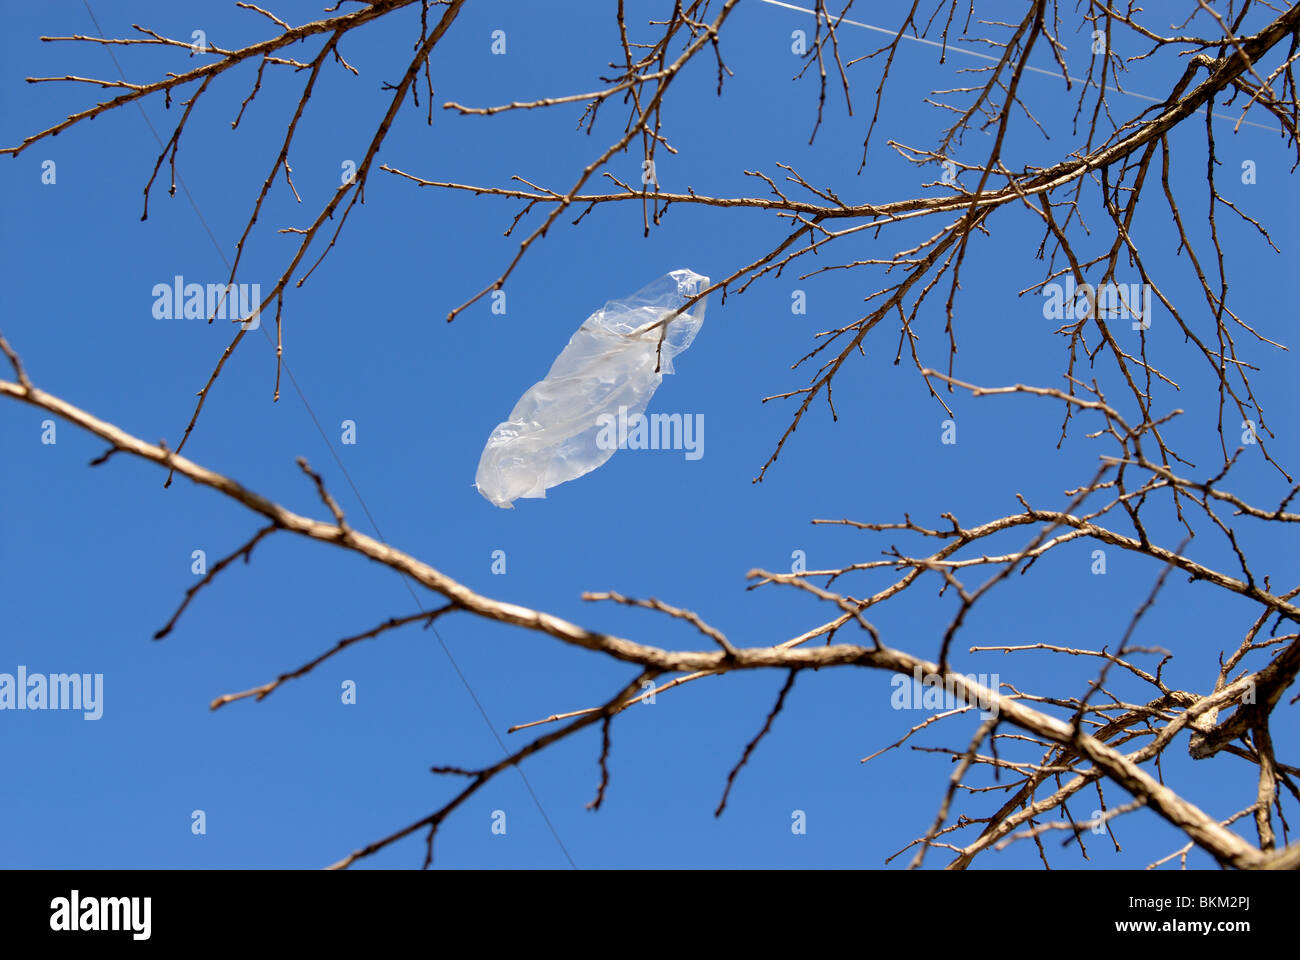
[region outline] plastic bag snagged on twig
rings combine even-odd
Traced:
[[[604,422],[624,408],[628,417],[643,413],[665,374],[673,373],[672,359],[690,346],[703,322],[707,297],[665,324],[661,322],[709,284],[709,278],[681,268],[658,279],[625,299],[613,300],[587,318],[552,365],[547,377],[524,393],[506,420],[493,430],[482,453],[474,483],[481,494],[498,507],[509,508],[516,498],[544,498],[547,489],[587,474],[609,460],[616,446],[597,442]]]

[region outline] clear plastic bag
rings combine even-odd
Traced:
[[[599,440],[606,417],[618,417],[623,407],[628,417],[643,413],[665,374],[673,373],[673,358],[689,347],[703,322],[707,297],[663,326],[662,321],[709,284],[708,278],[685,269],[672,271],[627,298],[606,303],[583,323],[553,364],[546,378],[523,394],[506,420],[493,430],[482,453],[474,483],[481,494],[498,507],[510,508],[516,498],[544,498],[547,489],[589,473],[611,458],[616,446]]]

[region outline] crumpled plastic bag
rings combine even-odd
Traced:
[[[672,359],[690,346],[703,322],[707,297],[663,326],[660,322],[710,283],[709,278],[681,268],[659,278],[626,299],[613,300],[587,318],[552,365],[547,377],[524,393],[506,420],[493,430],[482,453],[474,483],[481,494],[498,507],[510,508],[517,498],[544,498],[547,489],[590,473],[612,457],[616,446],[598,442],[603,417],[617,417],[622,406],[629,418],[644,411],[665,374],[673,373]]]

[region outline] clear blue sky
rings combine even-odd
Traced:
[[[814,569],[872,559],[898,539],[809,524],[812,518],[934,521],[945,510],[972,524],[1018,511],[1014,493],[1056,510],[1110,448],[1084,440],[1082,422],[1058,453],[1055,402],[953,395],[959,443],[940,444],[942,412],[908,363],[892,365],[898,331],[882,324],[836,382],[837,424],[819,402],[761,485],[752,484],[794,408],[758,400],[807,383],[791,366],[820,332],[856,318],[881,276],[859,271],[763,279],[742,296],[710,302],[702,331],[653,400],[651,411],[704,414],[706,455],[623,451],[593,474],[503,512],[471,486],[483,442],[593,309],[681,266],[718,279],[774,246],[785,225],[764,213],[677,207],[644,239],[638,205],[604,206],[574,228],[565,216],[510,278],[504,317],[482,300],[449,326],[444,314],[497,276],[519,241],[503,237],[517,203],[434,191],[377,171],[327,264],[286,300],[284,344],[288,365],[386,539],[480,591],[648,643],[701,650],[709,641],[660,615],[583,603],[582,591],[610,589],[694,609],[742,646],[777,643],[831,618],[829,606],[778,587],[745,592],[750,568],[787,570],[797,549]],[[192,551],[216,560],[251,536],[259,521],[227,500],[124,456],[88,469],[104,445],[65,423],[42,445],[40,410],[0,403],[0,671],[103,673],[104,715],[0,712],[5,770],[0,865],[24,867],[319,867],[434,810],[462,784],[427,772],[435,763],[481,767],[522,742],[507,726],[602,702],[631,677],[631,668],[527,632],[457,615],[437,627],[492,729],[432,633],[409,627],[352,649],[268,698],[208,711],[212,698],[269,681],[347,636],[416,609],[398,575],[349,554],[280,534],[205,589],[168,639],[151,640],[193,582]],[[602,811],[584,810],[599,783],[597,727],[523,766],[562,847],[515,771],[474,796],[440,831],[439,867],[875,866],[928,828],[952,767],[941,755],[902,749],[860,764],[923,717],[891,709],[888,674],[848,669],[801,674],[775,727],[740,775],[724,817],[712,817],[728,771],[767,714],[785,674],[759,673],[700,681],[628,710],[614,724],[610,788]],[[37,384],[149,440],[177,441],[229,330],[151,315],[155,283],[225,280],[224,263],[183,191],[167,198],[165,164],[143,224],[140,194],[159,149],[135,105],[77,126],[0,165],[6,309],[1,325]],[[816,145],[807,146],[817,101],[815,76],[795,85],[791,33],[813,23],[799,12],[751,1],[726,24],[722,52],[734,73],[719,100],[712,56],[702,55],[675,84],[663,115],[676,154],[658,153],[663,189],[761,196],[752,169],[780,178],[779,160],[853,203],[905,199],[939,174],[901,161],[884,140],[929,148],[949,116],[921,101],[931,90],[969,84],[976,60],[907,42],[895,62],[867,171],[855,177],[879,67],[856,65],[853,117],[832,85]],[[1108,551],[1108,574],[1093,576],[1086,542],[1058,550],[981,602],[961,635],[956,663],[1038,694],[1082,694],[1094,664],[1039,655],[966,654],[968,645],[1039,641],[1113,647],[1160,570],[1149,559]],[[486,105],[592,90],[619,46],[610,4],[470,3],[432,61],[436,100]],[[301,205],[277,182],[239,277],[269,289],[297,242],[275,229],[307,225],[368,141],[407,60],[419,12],[411,9],[348,37],[341,48],[360,76],[327,67],[290,156]],[[360,530],[373,528],[291,383],[273,405],[274,351],[259,333],[245,339],[214,391],[186,453],[302,513],[323,513],[293,457],[307,456]],[[622,108],[607,105],[592,137],[576,130],[580,106],[479,118],[438,110],[426,127],[422,101],[402,111],[378,159],[425,178],[503,186],[513,174],[561,190],[622,131]],[[1066,353],[1037,295],[1015,296],[1042,277],[1037,219],[1008,208],[970,248],[957,309],[958,376],[981,384],[1059,384]],[[249,64],[216,80],[194,111],[177,168],[220,249],[231,253],[293,109],[303,77],[272,69],[236,132],[229,128],[256,70]],[[1216,122],[1224,194],[1269,225],[1282,256],[1220,212],[1236,310],[1276,340],[1293,331],[1297,191],[1275,133]],[[111,93],[81,84],[25,85],[27,75],[117,76],[104,48],[38,42],[38,36],[95,33],[82,3],[6,4],[0,96],[6,146]],[[1250,605],[1175,576],[1136,639],[1171,649],[1170,683],[1203,692],[1256,613]],[[1157,408],[1188,411],[1170,431],[1202,471],[1215,472],[1215,396],[1205,364],[1157,310],[1149,348],[1183,390],[1158,392]],[[233,48],[270,35],[269,23],[232,3],[91,3],[108,36],[128,36],[132,23]],[[1167,755],[1164,778],[1209,812],[1226,816],[1253,801],[1255,775],[1234,757],[1196,766],[1179,746]],[[1018,116],[1005,154],[1017,163],[1049,164],[1081,145],[1059,82],[1036,74],[1028,96],[1051,141]],[[886,642],[933,659],[953,605],[932,583],[873,612]],[[1136,228],[1153,271],[1206,330],[1205,304],[1154,189]],[[1297,466],[1295,366],[1291,356],[1242,338],[1261,400],[1283,428],[1274,455]],[[1204,133],[1200,119],[1172,135],[1171,185],[1204,241]],[[1183,843],[1161,820],[1145,812],[1117,822],[1123,853],[1091,843],[1094,866],[1144,865]],[[841,242],[840,260],[886,256],[939,228],[933,223]],[[1237,524],[1276,586],[1297,581],[1295,548]],[[183,53],[142,48],[115,51],[133,82],[194,65]],[[1250,450],[1235,486],[1247,498],[1275,504],[1286,486]],[[946,365],[941,292],[922,315],[924,361]],[[1182,67],[1161,58],[1130,76],[1131,89],[1161,97]],[[965,746],[977,721],[970,716],[927,731],[917,745]],[[423,839],[409,838],[364,865],[418,866]],[[1232,570],[1227,544],[1203,528],[1192,556]],[[982,858],[983,866],[1035,867],[1032,843]],[[844,27],[845,60],[877,48],[880,34]],[[899,21],[899,3],[873,3],[853,15],[884,27]],[[143,110],[165,139],[180,114],[152,98]],[[274,11],[294,24],[320,16],[320,3],[276,3]],[[1066,34],[1071,72],[1087,71],[1088,37]],[[637,37],[667,4],[629,3]],[[983,161],[992,138],[974,132],[959,149],[962,160]],[[1093,202],[1089,255],[1111,239]],[[613,159],[620,179],[639,176],[636,151]],[[1181,538],[1166,513],[1151,533],[1173,547]],[[884,572],[843,585],[858,596],[887,582]],[[1116,95],[1111,112],[1130,117],[1146,103]],[[807,290],[807,316],[791,314],[793,290]],[[358,443],[340,444],[341,421],[355,420]],[[191,811],[206,811],[207,835],[191,834]],[[1278,725],[1279,754],[1295,748],[1295,733]],[[1257,184],[1240,184],[1242,161],[1257,162]],[[807,834],[791,834],[792,810],[806,811]],[[506,30],[507,54],[490,53],[494,29]],[[506,551],[506,575],[490,572],[494,550]],[[1082,863],[1052,843],[1054,866]],[[506,835],[491,832],[493,810],[506,811]],[[57,183],[41,184],[44,160],[56,161]],[[339,702],[351,679],[358,703]]]

